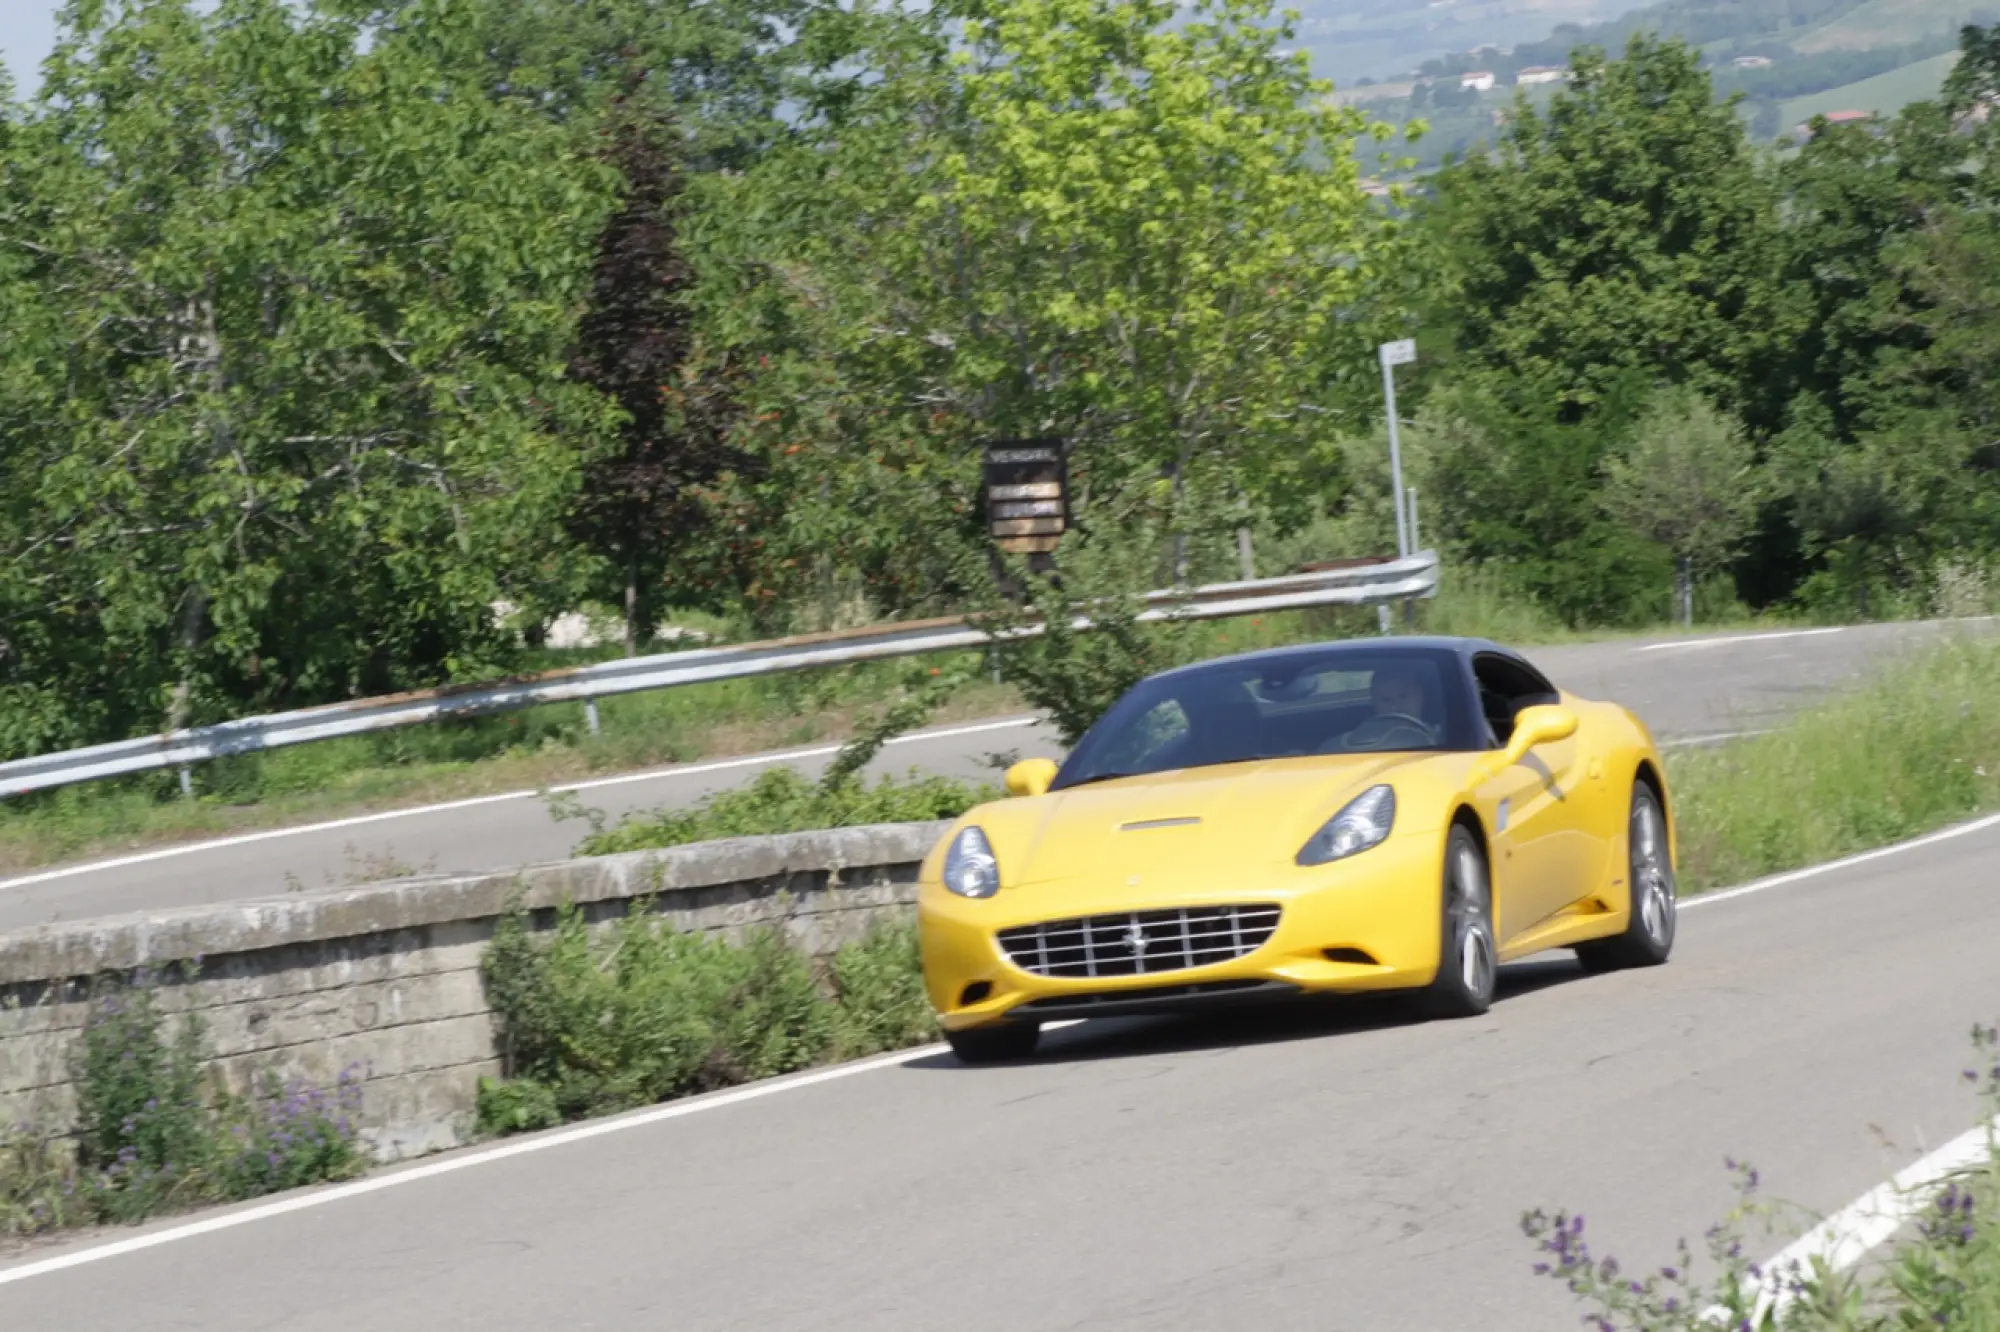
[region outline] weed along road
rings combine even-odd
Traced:
[[[245,899],[284,892],[293,881],[310,887],[380,876],[383,864],[443,872],[489,870],[566,858],[587,828],[579,821],[558,822],[536,792],[515,792],[420,809],[341,819],[307,828],[277,830],[38,871],[0,880],[0,932],[55,921]],[[1554,647],[1529,653],[1558,683],[1584,695],[1624,702],[1644,717],[1662,743],[1693,741],[1762,727],[1939,632],[1936,623],[1906,623],[1748,635],[1730,634]],[[827,745],[805,750],[714,761],[580,783],[572,788],[583,805],[605,810],[613,822],[626,811],[691,804],[705,794],[740,785],[764,768],[786,761],[815,775],[838,747]],[[1054,737],[1024,717],[945,727],[902,737],[879,756],[874,770],[901,772],[910,768],[997,780],[992,755],[1059,755]]]
[[[1197,1021],[1113,1020],[1056,1031],[1033,1063],[966,1068],[934,1047],[441,1157],[352,1184],[36,1250],[0,1262],[0,1327],[40,1331],[98,1328],[267,1332],[739,1329],[1295,1329],[1299,1332],[1420,1332],[1475,1327],[1530,1332],[1574,1325],[1579,1311],[1557,1284],[1534,1276],[1518,1215],[1533,1205],[1583,1210],[1594,1249],[1637,1269],[1672,1262],[1677,1237],[1694,1240],[1734,1201],[1724,1157],[1754,1162],[1769,1194],[1831,1213],[1969,1126],[1979,1109],[1960,1079],[1969,1025],[2000,1010],[1992,941],[2000,930],[2000,820],[1955,835],[1687,905],[1675,958],[1663,968],[1588,978],[1567,959],[1505,968],[1501,999],[1483,1019],[1422,1024],[1390,1004],[1337,1005]]]

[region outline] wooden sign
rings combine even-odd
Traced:
[[[986,447],[984,463],[984,498],[989,534],[1000,548],[1011,552],[1045,553],[1055,550],[1070,521],[1065,450],[1061,438],[996,441]]]

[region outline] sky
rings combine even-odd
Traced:
[[[29,93],[39,82],[38,68],[54,43],[55,15],[60,0],[0,0],[0,57],[4,57],[18,92]]]

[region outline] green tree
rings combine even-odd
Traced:
[[[1661,392],[1635,424],[1627,447],[1608,461],[1602,500],[1615,519],[1671,552],[1675,563],[1674,612],[1682,624],[1692,625],[1696,577],[1716,569],[1737,554],[1756,524],[1762,481],[1754,451],[1740,423],[1725,415],[1694,390],[1683,387]]]
[[[1778,297],[1772,185],[1750,150],[1733,100],[1717,105],[1698,53],[1679,42],[1635,36],[1616,62],[1589,48],[1575,53],[1571,82],[1540,112],[1519,96],[1498,146],[1440,174],[1433,223],[1448,273],[1433,317],[1449,327],[1458,360],[1470,370],[1531,381],[1575,417],[1588,414],[1628,375],[1694,385],[1731,407],[1751,402],[1789,332]]]
[[[964,514],[980,438],[1058,434],[1073,441],[1073,474],[1091,523],[1114,527],[1154,517],[1182,539],[1209,534],[1222,549],[1249,507],[1296,503],[1294,477],[1333,430],[1330,414],[1372,399],[1368,297],[1398,248],[1395,229],[1364,197],[1351,150],[1364,118],[1330,104],[1261,2],[1218,0],[1184,16],[1158,0],[1006,0],[932,8],[920,22],[862,13],[868,79],[826,86],[803,150],[773,163],[744,212],[773,219],[786,251],[779,272],[816,354],[781,410],[785,447],[816,440],[796,514],[830,514],[809,545],[862,551],[883,541],[883,528],[973,531]],[[883,503],[861,506],[837,475],[877,477]]]
[[[1973,113],[2000,81],[2000,49],[1987,29],[1967,28],[1961,35],[1961,57],[1939,102],[1914,104],[1878,127],[1816,125],[1814,137],[1784,169],[1788,293],[1800,308],[1799,333],[1772,390],[1786,404],[1787,427],[1774,441],[1773,460],[1801,557],[1797,573],[1811,598],[1830,592],[1869,613],[1873,587],[1916,589],[1939,561],[1993,551],[2000,498],[1982,451],[2000,432],[1992,404],[1994,355],[2000,348],[2000,314],[1990,294],[2000,279],[2000,242],[1988,218],[2000,191],[1994,171],[1997,129]]]
[[[368,44],[360,20],[282,0],[78,2],[69,5],[41,95],[7,123],[0,169],[0,295],[10,334],[0,352],[0,486],[8,495],[0,541],[0,752],[20,753],[222,715],[240,708],[394,690],[494,669],[509,649],[489,607],[500,597],[546,604],[571,595],[577,569],[560,524],[578,482],[578,439],[605,433],[603,400],[560,373],[610,184],[603,167],[568,153],[562,132],[452,76],[469,58],[461,0],[422,0]]]

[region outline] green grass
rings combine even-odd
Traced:
[[[1683,751],[1668,758],[1681,842],[1682,891],[1700,891],[1847,855],[1931,831],[1959,819],[2000,807],[2000,641],[1955,637],[1905,657],[1867,686],[1805,711],[1779,731],[1712,750]]]
[[[1781,126],[1787,132],[1817,116],[1847,109],[1892,115],[1910,103],[1936,97],[1959,54],[1955,50],[1865,79],[1781,103]]]

